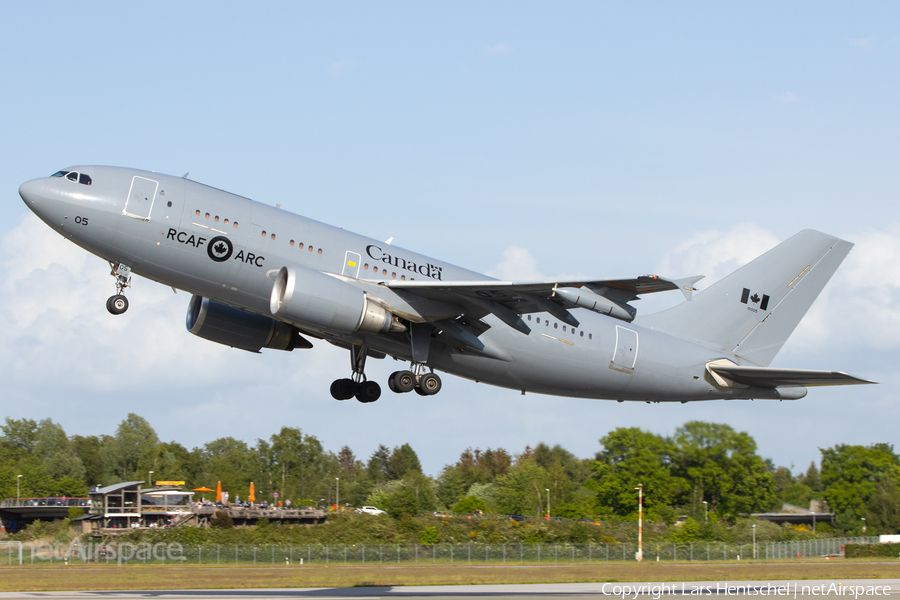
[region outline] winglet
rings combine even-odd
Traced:
[[[692,292],[698,290],[694,286],[694,284],[705,277],[704,275],[700,275],[670,281],[677,286],[679,290],[683,293],[687,301],[692,300]]]

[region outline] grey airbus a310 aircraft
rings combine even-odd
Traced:
[[[251,352],[312,348],[309,338],[321,339],[350,351],[352,376],[331,384],[332,397],[370,402],[380,398],[381,386],[365,377],[366,359],[392,356],[411,365],[390,375],[388,386],[396,393],[436,394],[443,384],[434,369],[510,389],[570,397],[656,402],[726,399],[800,399],[810,386],[873,383],[841,372],[768,368],[773,359],[850,250],[852,243],[810,229],[799,233],[692,298],[699,276],[673,280],[651,275],[618,280],[505,282],[186,179],[119,167],[78,166],[21,184],[19,192],[29,209],[67,239],[110,263],[117,293],[106,302],[110,314],[125,313],[132,273],[193,294],[187,310],[187,330],[205,339]],[[631,303],[642,295],[679,289],[687,300],[668,310],[638,317]]]

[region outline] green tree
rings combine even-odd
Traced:
[[[497,478],[495,493],[495,500],[499,513],[505,514],[538,515],[546,508],[545,501],[545,489],[549,484],[549,479],[547,473],[531,459],[522,459],[504,475]]]
[[[691,421],[676,429],[675,436],[676,449],[674,473],[692,483],[691,503],[696,515],[701,509],[701,502],[705,500],[709,503],[709,509],[730,517],[738,514],[762,511],[770,508],[775,500],[775,478],[768,468],[765,461],[756,454],[757,447],[753,438],[744,432],[736,432],[730,425]]]
[[[472,496],[466,496],[458,501],[452,508],[453,512],[467,514],[472,514],[479,511],[483,512],[487,509],[485,501],[483,499]]]
[[[104,456],[106,444],[107,444],[110,436],[85,436],[75,435],[71,437],[72,448],[75,455],[80,459],[85,471],[85,482],[89,485],[99,485],[104,484]]]
[[[878,443],[870,446],[848,445],[838,445],[832,448],[822,449],[822,460],[821,479],[827,501],[836,513],[835,522],[838,527],[848,532],[859,533],[862,527],[861,519],[865,517],[870,533],[892,533],[900,529],[900,491],[897,486],[900,481],[900,459],[890,444]]]
[[[397,479],[401,479],[409,472],[422,473],[421,465],[416,453],[408,443],[394,448],[388,460],[387,471],[388,478],[392,480]]]
[[[156,447],[159,442],[158,436],[145,418],[130,412],[117,428],[116,433],[109,445],[107,469],[108,473],[108,480],[113,481],[146,480],[149,470],[153,470],[152,466],[154,459]]]
[[[637,487],[642,486],[643,490],[644,506],[648,509],[672,504],[685,489],[684,481],[672,475],[670,468],[675,448],[669,440],[655,434],[634,428],[616,428],[600,440],[602,447],[591,467],[594,474],[587,486],[596,493],[598,503],[620,516],[636,515],[638,508],[638,496]]]
[[[84,480],[86,472],[82,462],[75,452],[74,446],[61,426],[48,419],[44,419],[38,423],[35,433],[35,441],[33,449],[34,454],[39,457],[47,473],[54,479],[59,479],[66,477],[80,480]]]

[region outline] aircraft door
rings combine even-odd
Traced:
[[[638,332],[620,326],[616,326],[616,348],[610,366],[611,369],[623,372],[629,373],[633,372],[636,360],[638,349]]]
[[[345,259],[343,267],[342,274],[347,277],[358,278],[361,256],[357,253],[348,250],[345,255]]]
[[[128,195],[123,213],[125,215],[147,221],[149,221],[151,211],[156,195],[159,184],[157,181],[139,176],[134,176]]]

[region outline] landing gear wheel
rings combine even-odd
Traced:
[[[395,393],[399,393],[395,387],[394,382],[394,374],[392,374],[388,379],[388,386],[390,390],[391,391]]]
[[[416,394],[417,394],[420,396],[428,396],[429,394],[428,395],[425,391],[424,393],[421,388],[417,387],[414,390]]]
[[[337,400],[347,400],[353,397],[357,391],[357,384],[350,379],[338,379],[333,382],[330,389],[331,395]]]
[[[435,373],[427,373],[420,378],[419,383],[416,390],[421,392],[422,395],[432,395],[436,394],[441,390],[442,384],[441,379]]]
[[[118,294],[113,296],[112,296],[107,300],[106,307],[109,312],[114,315],[120,315],[127,311],[129,304],[127,299],[124,295]]]
[[[381,388],[375,381],[366,381],[358,385],[358,390],[355,395],[358,401],[362,403],[369,403],[378,400],[381,394]]]
[[[412,391],[416,386],[416,376],[410,371],[398,371],[392,375],[391,379],[393,384],[393,390],[398,393],[406,393]]]

